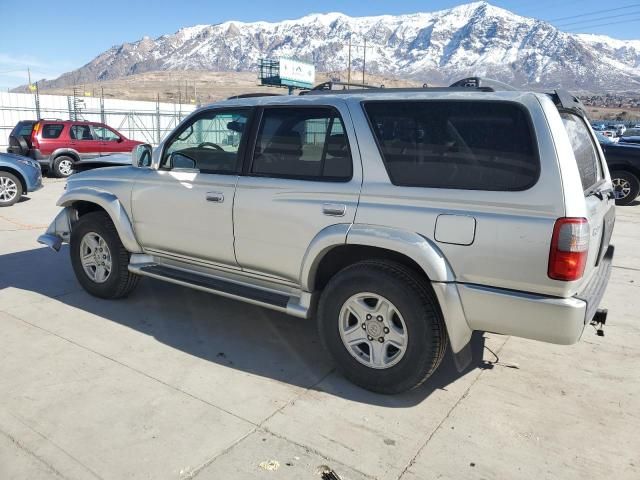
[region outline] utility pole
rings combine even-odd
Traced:
[[[363,53],[363,57],[362,76],[362,84],[365,85],[365,75],[366,55],[366,39],[364,39],[364,43],[363,48],[364,48]]]
[[[29,90],[31,86],[31,81],[30,68],[28,67],[28,86]]]
[[[349,85],[351,81],[351,35],[349,37],[348,56],[348,75],[347,84],[348,82],[347,88],[349,88]]]

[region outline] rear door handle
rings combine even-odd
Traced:
[[[207,192],[206,196],[206,200],[211,202],[218,203],[223,203],[224,201],[224,197],[223,193],[217,192]]]
[[[346,212],[346,205],[342,204],[328,203],[324,203],[322,209],[324,215],[333,216],[344,216]]]

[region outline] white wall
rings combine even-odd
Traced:
[[[185,104],[159,103],[159,116],[156,102],[124,100],[116,99],[104,99],[105,123],[129,138],[155,144],[157,140],[158,118],[161,139],[176,126],[177,122],[196,108],[193,104]],[[35,94],[0,92],[0,151],[5,152],[8,145],[8,137],[15,124],[21,120],[36,120]],[[40,108],[41,118],[48,118],[70,120],[69,103],[73,98],[57,95],[40,95]],[[79,97],[79,114],[78,119],[97,122],[101,121],[100,99],[92,97]]]

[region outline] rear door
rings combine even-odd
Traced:
[[[583,117],[570,111],[561,111],[561,117],[575,156],[585,197],[587,217],[590,229],[589,255],[583,279],[588,279],[593,271],[597,267],[608,247],[613,229],[615,218],[615,203],[606,164],[602,157],[594,135]]]
[[[70,129],[70,146],[79,153],[80,159],[81,161],[94,159],[100,156],[101,145],[99,140],[95,138],[91,125],[86,123],[74,123]]]
[[[258,113],[261,117],[254,147],[249,153],[250,161],[238,182],[234,207],[235,252],[239,264],[243,269],[295,281],[299,279],[302,262],[308,247],[319,232],[332,225],[353,223],[361,185],[361,166],[357,152],[354,132],[343,119],[348,118],[348,112],[329,106],[287,106],[266,107]]]

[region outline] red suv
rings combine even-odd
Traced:
[[[33,123],[30,134],[24,135],[27,122],[23,122],[22,130],[16,133],[16,142],[22,153],[38,161],[42,169],[52,172],[59,177],[67,177],[83,164],[90,164],[101,163],[107,158],[101,158],[117,153],[130,153],[135,146],[143,142],[128,139],[118,132],[105,124],[92,122],[80,121],[42,120]],[[125,157],[121,163],[127,163]],[[10,135],[10,149],[12,143]]]

